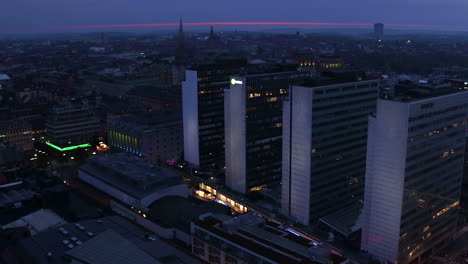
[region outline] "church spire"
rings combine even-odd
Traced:
[[[180,18],[179,27],[179,35],[182,34],[183,34],[183,25],[182,18]]]
[[[176,62],[176,63],[181,64],[183,64],[185,61],[185,39],[184,35],[182,17],[180,20],[179,26],[178,39],[178,43],[175,56]]]

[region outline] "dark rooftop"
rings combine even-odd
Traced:
[[[160,167],[149,161],[126,152],[90,158],[88,162],[80,167],[81,170],[115,188],[135,198],[142,199],[155,192],[175,185],[182,184],[182,174],[174,170],[166,168]]]
[[[226,214],[230,213],[230,208],[220,204],[212,202],[212,203],[203,202],[193,198],[185,198],[178,196],[166,196],[154,202],[149,208],[148,217],[159,224],[165,226],[172,226],[190,234],[190,226],[193,219],[198,219],[199,216],[207,213]]]
[[[147,112],[136,114],[132,114],[124,116],[121,119],[122,121],[139,125],[150,126],[155,126],[159,125],[163,123],[172,122],[180,122],[182,119],[182,115],[181,111],[175,110],[163,110],[155,112]]]
[[[297,84],[300,86],[309,87],[313,88],[314,87],[334,85],[362,81],[367,81],[373,79],[368,79],[365,73],[360,71],[331,71],[329,72],[323,72],[320,77],[312,78],[308,78],[304,80],[302,84]]]
[[[229,227],[236,218],[228,219],[218,218],[218,216],[210,216],[195,222],[195,225],[199,226],[214,234],[240,246],[244,248],[252,251],[266,258],[273,260],[278,263],[285,264],[291,264],[295,263],[302,264],[308,264],[321,263],[311,259],[310,256],[314,256],[318,259],[324,259],[329,253],[329,249],[322,246],[317,247],[313,246],[312,242],[305,239],[298,238],[297,240],[288,236],[289,233],[276,229],[282,234],[280,235],[270,230],[275,227],[267,225],[258,226],[255,221],[242,219],[245,216],[252,217],[252,215],[241,215],[240,224],[238,228],[235,232],[225,230],[224,225],[228,222]]]
[[[93,220],[86,220],[75,223],[66,224],[56,228],[45,231],[26,239],[20,241],[16,254],[27,263],[47,264],[52,263],[64,264],[69,262],[61,256],[68,255],[75,257],[91,257],[91,255],[99,255],[102,251],[95,247],[91,247],[86,246],[86,250],[80,248],[89,242],[93,245],[99,245],[99,247],[104,247],[109,261],[112,253],[117,254],[124,258],[129,258],[121,254],[122,249],[122,245],[127,245],[131,244],[133,249],[137,250],[139,255],[144,255],[144,259],[149,259],[150,255],[154,263],[199,263],[198,261],[153,236],[153,240],[145,239],[146,231],[133,224],[128,220],[119,216],[111,216]],[[119,262],[112,263],[148,263],[146,262]],[[178,260],[175,262],[164,262],[165,259]],[[51,253],[51,260],[47,258],[47,253]],[[116,243],[116,241],[127,241],[120,243]],[[89,262],[92,263],[104,263],[102,262]],[[114,239],[117,235],[118,239]]]

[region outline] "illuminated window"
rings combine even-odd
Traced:
[[[278,101],[278,97],[269,97],[271,98],[267,98],[267,102],[274,102]]]
[[[457,201],[452,204],[441,210],[435,215],[433,215],[433,219],[434,219],[442,215],[451,209],[459,205],[459,201]]]
[[[455,150],[453,149],[450,150],[445,152],[441,155],[441,158],[444,158],[450,155],[451,155],[455,154]]]
[[[250,93],[249,96],[249,98],[259,97],[262,95],[259,93]]]
[[[266,187],[265,183],[264,185],[257,186],[250,189],[250,191],[259,191]]]

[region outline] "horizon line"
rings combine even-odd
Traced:
[[[27,28],[0,29],[0,33],[27,33],[66,30],[94,29],[109,28],[135,28],[158,27],[175,27],[180,25],[180,23],[144,23],[142,24],[109,24],[87,25],[54,26],[45,27]],[[281,25],[313,26],[334,26],[357,27],[369,27],[374,25],[374,23],[350,23],[328,22],[187,22],[181,24],[184,26],[211,26],[209,25],[218,26],[251,26],[274,25],[283,26]],[[434,28],[435,26],[419,24],[393,24],[384,24],[384,26],[391,27],[418,28]]]

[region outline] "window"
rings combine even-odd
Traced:
[[[430,104],[425,104],[421,105],[421,109],[423,109],[432,108],[434,105],[434,103],[428,103]]]
[[[227,254],[225,256],[225,263],[228,264],[236,264],[238,263],[237,259]]]

